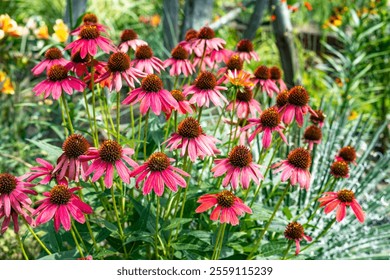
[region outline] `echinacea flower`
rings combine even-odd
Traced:
[[[223,43],[223,48],[216,50],[214,50],[210,51],[207,55],[209,58],[211,63],[215,64],[216,63],[221,63],[222,61],[226,61],[233,55],[233,51],[229,50],[224,48],[225,47]]]
[[[121,52],[118,52],[111,54],[108,60],[107,65],[108,71],[101,75],[95,82],[100,82],[109,78],[111,79],[109,86],[109,90],[111,91],[115,88],[116,92],[120,91],[122,87],[122,78],[125,80],[129,87],[135,88],[134,80],[135,82],[140,83],[138,79],[146,76],[146,74],[139,70],[130,66],[130,60],[129,56],[125,53]]]
[[[164,142],[171,151],[175,149],[181,149],[180,156],[183,157],[186,153],[190,158],[190,160],[194,162],[198,156],[202,159],[206,156],[214,156],[220,152],[216,147],[215,143],[219,142],[216,138],[206,135],[200,125],[198,121],[191,117],[188,117],[179,123],[177,131],[171,135],[171,137]]]
[[[172,50],[171,55],[172,57],[164,61],[164,62],[163,66],[166,68],[170,66],[171,66],[170,73],[171,76],[179,76],[182,72],[185,77],[186,77],[193,74],[196,71],[188,58],[189,54],[184,47],[183,47],[179,45]]]
[[[152,74],[156,72],[159,73],[164,69],[163,62],[158,58],[154,56],[153,57],[153,52],[151,48],[147,45],[140,45],[142,46],[138,46],[135,52],[135,57],[136,58],[131,61],[131,65],[138,69],[139,70],[148,74]]]
[[[211,212],[210,219],[214,221],[220,220],[220,223],[226,223],[230,224],[234,226],[239,224],[238,216],[244,215],[245,213],[252,214],[252,210],[246,205],[245,205],[241,199],[237,197],[231,192],[227,190],[223,190],[222,192],[215,194],[207,194],[200,197],[197,202],[202,204],[194,211],[197,213],[201,213],[206,211],[215,206],[217,207]]]
[[[44,177],[38,183],[42,185],[46,185],[47,184],[53,179],[55,179],[58,184],[67,185],[68,183],[66,178],[64,177],[60,179],[60,176],[58,172],[54,172],[54,166],[50,163],[41,158],[37,158],[36,161],[40,166],[35,166],[30,168],[31,172],[26,173],[26,181],[31,182],[37,178]]]
[[[142,80],[141,87],[136,89],[132,90],[126,98],[122,102],[122,104],[129,105],[133,105],[138,102],[140,102],[140,112],[144,115],[151,109],[155,115],[159,115],[163,112],[168,113],[170,112],[172,108],[176,109],[178,108],[178,104],[169,91],[165,90],[161,78],[154,74],[150,74]]]
[[[350,190],[344,189],[337,192],[328,192],[324,193],[325,196],[317,200],[321,203],[319,207],[325,207],[325,215],[331,212],[337,208],[336,213],[336,218],[337,222],[341,222],[346,215],[346,206],[350,206],[359,222],[363,223],[365,219],[365,215],[360,205],[355,198],[354,192]]]
[[[226,73],[227,75],[229,71],[232,73],[238,73],[242,71],[243,67],[243,62],[241,58],[238,55],[234,54],[236,55],[232,55],[229,59],[225,60],[226,67],[223,67],[218,70],[217,75],[217,76],[221,76],[219,75],[223,74],[221,78],[219,79],[217,83],[220,84],[224,82],[227,78]]]
[[[311,125],[305,129],[303,137],[304,138],[304,142],[309,144],[309,150],[312,150],[315,143],[316,144],[320,144],[321,142],[322,136],[322,132],[320,128],[314,125]]]
[[[170,158],[165,154],[161,152],[154,152],[144,164],[134,169],[130,174],[131,177],[136,177],[136,186],[138,187],[139,183],[146,178],[145,182],[143,184],[143,195],[148,195],[153,189],[157,196],[162,196],[164,191],[164,186],[167,186],[171,191],[176,192],[179,186],[183,188],[187,186],[186,182],[181,176],[189,177],[190,175],[182,170],[171,165],[174,159]]]
[[[54,65],[60,64],[59,65],[65,66],[68,62],[63,56],[61,50],[55,47],[51,48],[49,48],[45,53],[45,59],[39,63],[31,70],[34,75],[38,75],[42,73],[43,71],[48,70]]]
[[[285,106],[288,102],[288,97],[289,91],[287,90],[283,90],[278,93],[276,97],[276,104],[275,104],[278,111]]]
[[[252,127],[255,127],[255,129],[251,136],[249,137],[248,142],[249,143],[253,141],[257,134],[264,132],[263,136],[262,141],[263,148],[267,149],[270,145],[272,141],[272,132],[277,131],[284,142],[288,144],[285,136],[282,131],[285,128],[281,124],[280,117],[277,110],[273,107],[267,109],[262,112],[259,119],[248,119],[248,125],[242,128],[242,130],[246,130]]]
[[[192,96],[189,101],[192,104],[196,104],[200,107],[204,106],[209,107],[210,101],[216,106],[222,106],[223,104],[228,102],[226,98],[221,94],[220,90],[225,90],[228,88],[221,86],[217,85],[217,81],[215,76],[210,72],[204,71],[206,72],[201,72],[195,80],[193,85],[186,87],[182,93],[186,96],[192,94]]]
[[[242,119],[247,118],[250,114],[255,117],[256,117],[257,113],[261,113],[262,111],[259,102],[253,98],[253,93],[250,87],[245,87],[243,88],[238,90],[236,95],[236,99],[235,101],[231,101],[226,108],[227,111],[232,111],[234,106],[237,116]]]
[[[90,255],[88,255],[83,258],[77,258],[77,260],[93,260],[93,257]]]
[[[148,45],[148,43],[142,40],[138,39],[138,35],[134,30],[130,29],[126,29],[125,31],[124,29],[120,37],[121,41],[121,42],[118,47],[120,51],[127,53],[129,49],[129,47],[135,51],[136,50],[138,46],[144,45]]]
[[[101,35],[98,27],[94,25],[85,25],[81,27],[79,34],[80,38],[72,42],[65,47],[65,51],[71,49],[71,55],[73,55],[79,51],[80,51],[80,57],[85,58],[88,54],[94,57],[97,53],[98,46],[103,52],[108,53],[111,51],[115,51],[115,47],[110,40],[102,36]]]
[[[253,85],[250,78],[251,78],[251,74],[243,70],[239,71],[235,70],[231,71],[229,69],[227,74],[224,75],[229,83],[237,88],[237,87],[242,88],[246,87],[252,89]],[[221,79],[217,82],[219,83],[221,80]]]
[[[309,242],[312,241],[312,238],[304,234],[304,230],[303,226],[299,223],[295,221],[290,223],[286,226],[284,233],[284,235],[287,239],[295,241],[296,244],[296,248],[295,255],[298,255],[300,251],[300,242],[303,238],[304,239]]]
[[[317,114],[315,115],[311,114],[309,119],[312,123],[317,125],[321,128],[323,127],[326,116],[323,112],[322,110],[315,110],[313,111]]]
[[[18,233],[20,228],[19,226],[18,215],[22,215],[24,219],[30,225],[35,226],[35,223],[31,217],[25,212],[23,208],[22,209],[22,213],[20,213],[11,208],[11,212],[9,216],[6,216],[4,208],[0,208],[0,220],[3,219],[3,221],[1,224],[0,234],[4,234],[7,230],[10,224],[12,218],[12,220],[15,234],[16,233]],[[33,209],[30,210],[33,211]]]
[[[352,163],[355,165],[357,165],[356,158],[357,158],[356,151],[352,146],[347,146],[342,148],[341,148],[335,158],[338,161],[344,161],[348,163]]]
[[[260,60],[257,54],[254,50],[253,44],[250,40],[246,39],[241,39],[237,44],[237,48],[236,52],[240,57],[243,60],[249,63],[252,59],[256,61]]]
[[[40,95],[44,93],[44,99],[48,98],[51,93],[53,98],[53,99],[57,100],[61,97],[62,91],[65,91],[68,95],[72,95],[74,89],[81,92],[85,89],[86,85],[84,82],[72,76],[69,76],[66,67],[58,64],[56,64],[49,69],[47,73],[47,79],[41,82],[34,87],[33,90],[36,96]]]
[[[270,68],[271,79],[278,83],[279,85],[280,91],[287,90],[287,87],[282,78],[282,73],[280,69],[276,66],[274,66]]]
[[[193,109],[191,104],[186,100],[184,95],[183,95],[182,91],[178,90],[172,90],[171,93],[172,97],[177,101],[178,105],[178,106],[176,109],[179,114],[183,114],[183,115],[187,114],[191,114],[193,113]],[[169,115],[172,113],[170,112],[168,115]],[[167,118],[169,118],[168,116]]]
[[[3,208],[4,210],[5,217],[10,217],[12,209],[21,214],[25,213],[22,209],[33,210],[29,207],[32,203],[31,199],[29,198],[27,194],[36,195],[37,191],[30,189],[36,185],[29,182],[24,182],[25,176],[16,177],[11,174],[7,173],[0,173],[0,209]]]
[[[92,57],[89,55],[88,54],[85,58],[81,58],[80,53],[79,51],[71,56],[71,61],[66,64],[65,66],[69,71],[73,71],[78,77],[81,77],[87,74],[88,74],[88,66],[91,62],[92,61]]]
[[[125,183],[130,184],[130,172],[129,168],[125,165],[123,161],[124,161],[134,168],[138,167],[138,164],[129,157],[134,154],[134,150],[130,148],[124,148],[117,142],[113,140],[104,140],[98,149],[91,147],[85,155],[80,156],[80,161],[87,161],[91,160],[93,161],[84,175],[88,176],[93,172],[92,182],[96,182],[105,173],[104,181],[106,188],[111,188],[113,184],[114,174],[114,169],[116,169],[119,176]]]
[[[239,183],[242,185],[243,189],[248,189],[251,179],[257,184],[259,184],[260,179],[264,179],[264,178],[260,171],[260,166],[252,161],[252,154],[248,148],[244,146],[235,146],[229,154],[228,158],[222,159],[215,159],[214,162],[216,165],[210,170],[214,173],[214,177],[218,177],[224,175],[226,175],[221,184],[225,187],[230,183],[235,190],[238,187]]]
[[[90,145],[86,138],[79,134],[73,134],[68,137],[64,142],[62,148],[64,152],[60,156],[57,161],[57,165],[53,171],[53,173],[58,173],[58,177],[60,180],[66,176],[70,180],[79,181],[80,174],[82,178],[85,182],[86,178],[85,172],[86,172],[88,168],[88,163],[84,161],[80,161],[80,156],[85,155],[90,147]]]
[[[293,120],[295,116],[295,118],[299,127],[303,125],[303,116],[309,112],[314,115],[316,115],[315,111],[308,105],[309,97],[308,93],[304,87],[300,86],[295,86],[289,91],[287,104],[278,110],[282,113],[282,119],[285,124],[290,124]]]
[[[212,69],[214,66],[214,64],[211,59],[209,55],[207,54],[202,58],[201,56],[197,56],[196,53],[193,59],[193,64],[192,64],[194,68],[200,67],[201,69],[199,70],[204,71],[206,71],[206,68]]]
[[[330,168],[330,174],[335,178],[349,178],[349,167],[346,161],[336,161],[334,162],[333,162]]]
[[[195,40],[196,40],[198,33],[197,31],[193,29],[190,29],[186,31],[185,38],[184,40],[178,43],[178,45],[179,45],[186,49],[189,54],[192,54],[193,52],[192,47],[191,47],[194,41]]]
[[[71,32],[70,34],[73,35],[79,35],[83,27],[86,26],[90,25],[95,26],[98,30],[100,32],[106,32],[107,27],[99,23],[98,24],[98,19],[96,15],[92,13],[87,13],[83,16],[82,20],[82,24]]]
[[[274,92],[278,94],[279,90],[275,83],[271,78],[271,74],[269,69],[267,66],[263,65],[257,68],[254,73],[254,76],[252,80],[255,85],[258,84],[261,88],[261,90],[267,92],[268,96],[272,97]]]
[[[308,170],[311,164],[311,156],[309,151],[303,148],[296,148],[289,153],[287,159],[279,162],[273,165],[272,168],[276,168],[273,173],[282,172],[281,181],[284,182],[290,180],[291,185],[299,184],[301,188],[309,189],[310,185],[311,176],[309,170]]]
[[[238,140],[239,145],[245,146],[248,142],[248,140],[250,136],[249,130],[242,130],[242,128],[246,126],[247,122],[247,119],[239,119],[236,121],[231,121],[230,119],[224,118],[223,117],[223,122],[233,126],[233,128],[230,135],[232,135],[233,139],[233,142],[235,139],[239,139]]]
[[[49,221],[54,217],[54,228],[57,233],[62,225],[67,232],[71,229],[71,217],[81,224],[85,223],[85,218],[84,214],[90,214],[94,211],[89,205],[84,202],[76,195],[73,193],[81,189],[81,187],[68,188],[66,185],[56,185],[48,192],[44,192],[43,194],[46,198],[36,203],[41,205],[34,211],[33,215],[36,216],[36,225],[38,226]]]
[[[213,50],[218,50],[223,48],[223,47],[226,43],[223,39],[219,38],[215,38],[215,32],[211,28],[206,26],[200,29],[197,35],[197,39],[193,40],[192,47],[197,56],[201,57],[204,54]]]

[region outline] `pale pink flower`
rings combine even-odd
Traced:
[[[227,112],[233,110],[233,106],[236,112],[237,116],[242,119],[247,118],[250,114],[254,117],[256,117],[258,113],[262,112],[260,104],[257,100],[253,98],[253,94],[252,90],[248,87],[244,87],[244,88],[238,90],[236,95],[236,99],[235,101],[231,101],[226,108]]]
[[[304,142],[309,144],[309,150],[312,150],[315,143],[316,144],[320,144],[321,142],[322,136],[322,132],[320,128],[314,125],[311,125],[305,129],[303,137],[304,138]]]
[[[185,77],[193,74],[196,71],[188,58],[189,55],[187,51],[182,46],[178,45],[172,50],[171,55],[172,57],[164,61],[163,67],[164,66],[166,68],[170,66],[171,66],[170,73],[171,76],[179,76],[182,72]]]
[[[68,75],[68,70],[63,66],[58,64],[52,66],[49,70],[47,74],[47,79],[42,81],[33,88],[36,96],[40,95],[44,93],[44,99],[48,98],[51,93],[54,100],[59,99],[64,90],[68,95],[72,95],[74,89],[80,92],[84,90],[86,86],[84,82],[74,77]]]
[[[196,119],[189,117],[180,122],[178,126],[177,132],[173,133],[170,138],[166,140],[167,146],[171,151],[175,149],[181,149],[180,156],[188,155],[193,163],[198,156],[202,159],[206,156],[214,156],[220,152],[216,147],[215,143],[219,142],[218,140],[211,136],[206,135]]]
[[[144,45],[148,45],[148,43],[142,40],[138,39],[138,35],[134,30],[130,29],[125,29],[127,30],[123,30],[123,31],[120,38],[121,40],[121,42],[118,47],[120,51],[127,53],[129,49],[129,47],[135,51],[136,50],[138,46]]]
[[[78,27],[72,31],[71,32],[70,34],[73,35],[79,35],[83,27],[86,26],[91,25],[96,27],[99,31],[100,32],[106,32],[107,27],[103,25],[98,23],[98,19],[96,15],[92,13],[86,13],[83,17],[82,21],[84,22]]]
[[[262,65],[257,68],[254,73],[254,77],[252,80],[255,85],[258,84],[261,88],[262,91],[266,91],[269,96],[269,97],[273,97],[273,93],[277,93],[280,91],[279,90],[275,83],[271,78],[271,74],[269,68],[266,66]]]
[[[336,208],[336,218],[337,222],[341,222],[345,218],[346,214],[346,210],[347,206],[351,207],[356,217],[360,223],[363,223],[365,219],[365,214],[360,205],[355,198],[354,192],[350,190],[344,189],[337,192],[325,192],[324,194],[325,196],[317,200],[321,203],[319,207],[324,207],[325,214],[331,213]]]
[[[68,188],[66,185],[56,185],[48,192],[44,192],[43,194],[46,198],[36,203],[41,205],[34,211],[33,215],[36,216],[36,225],[38,226],[49,221],[54,217],[54,227],[57,233],[61,225],[68,232],[71,228],[71,216],[78,222],[82,224],[85,222],[85,218],[84,214],[91,214],[93,211],[91,207],[74,194],[74,192],[80,190],[81,187]]]
[[[235,146],[229,154],[228,158],[222,159],[215,159],[214,162],[216,165],[210,170],[214,173],[214,177],[218,177],[224,175],[226,175],[221,184],[225,187],[230,183],[234,190],[237,188],[240,183],[244,189],[248,189],[251,179],[257,184],[259,184],[260,180],[264,178],[260,171],[260,166],[252,161],[252,154],[248,148],[244,146]]]
[[[252,214],[252,210],[248,206],[244,204],[242,200],[234,195],[233,193],[227,190],[223,190],[222,192],[215,194],[207,194],[200,197],[198,201],[201,205],[194,211],[197,213],[201,213],[206,211],[215,206],[217,207],[211,212],[210,219],[214,221],[220,220],[220,223],[226,223],[230,224],[234,226],[239,224],[238,216],[244,215],[245,213]]]
[[[154,56],[153,57],[153,52],[151,48],[147,45],[140,45],[142,46],[138,46],[135,52],[135,57],[136,58],[131,61],[131,66],[133,66],[139,70],[144,72],[148,74],[152,74],[155,72],[159,73],[164,69],[163,62],[158,58]]]
[[[202,60],[202,57],[198,57],[195,53],[195,55],[193,59],[193,64],[192,64],[194,68],[197,68],[199,64],[200,67],[200,63],[203,62],[202,63],[201,67],[201,71],[206,71],[206,67],[210,69],[212,69],[214,66],[214,64],[211,59],[207,54],[204,56],[203,61]]]
[[[193,42],[197,39],[198,32],[197,31],[193,29],[188,29],[185,35],[185,40],[182,41],[177,44],[181,46],[191,55],[193,52],[192,46]]]
[[[295,254],[298,255],[300,251],[300,242],[303,238],[304,239],[309,242],[312,241],[312,238],[304,234],[304,230],[302,225],[299,223],[295,221],[290,223],[286,226],[284,233],[284,234],[287,239],[295,241],[296,245],[296,249]]]
[[[141,87],[136,89],[132,90],[126,98],[122,102],[122,104],[129,105],[133,105],[140,102],[140,111],[144,116],[150,109],[155,113],[153,114],[159,115],[163,112],[168,114],[172,109],[172,108],[176,109],[178,108],[178,104],[169,91],[163,89],[163,84],[161,79],[157,75],[153,74],[150,74],[142,80]]]
[[[253,45],[251,41],[247,39],[241,39],[237,44],[237,49],[236,53],[240,56],[240,58],[248,63],[253,59],[253,60],[258,61],[259,59],[258,55],[257,54],[254,50],[254,49]]]
[[[54,65],[60,65],[65,66],[68,62],[65,58],[64,60],[61,50],[55,47],[48,49],[45,53],[45,59],[39,63],[31,70],[34,75],[38,75],[42,73],[43,71],[48,70]]]
[[[207,53],[213,50],[218,50],[223,48],[223,47],[226,43],[223,39],[219,38],[215,38],[215,33],[211,28],[207,27],[202,27],[199,31],[197,35],[197,39],[193,40],[192,47],[196,55],[200,57],[205,53]]]
[[[183,188],[187,186],[186,182],[181,176],[189,177],[190,175],[182,170],[171,165],[174,159],[170,158],[165,154],[161,152],[154,152],[144,164],[134,169],[130,174],[131,177],[136,177],[136,187],[138,188],[139,183],[144,180],[143,187],[143,195],[148,195],[153,189],[157,196],[162,196],[164,192],[164,186],[167,186],[171,191],[176,192],[179,186]]]

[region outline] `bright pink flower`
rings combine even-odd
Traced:
[[[199,214],[208,210],[216,205],[216,208],[211,212],[210,219],[214,221],[220,219],[220,223],[228,223],[234,226],[239,224],[238,216],[244,215],[245,213],[252,214],[252,210],[246,205],[245,205],[241,199],[237,197],[231,192],[227,190],[223,190],[223,191],[217,194],[207,194],[200,197],[198,201],[201,205],[194,211]]]
[[[269,68],[266,66],[262,65],[257,68],[254,73],[253,83],[256,85],[257,83],[260,86],[262,91],[266,91],[269,96],[269,97],[273,97],[273,93],[277,93],[280,91],[279,90],[275,83],[271,78],[271,74]]]
[[[306,90],[301,86],[295,86],[289,91],[287,104],[278,110],[282,113],[282,119],[285,124],[289,124],[294,120],[294,115],[299,127],[303,126],[303,119],[304,115],[308,112],[312,113],[313,115],[317,115],[308,104],[309,100],[309,96]]]
[[[297,148],[288,153],[288,158],[277,163],[272,166],[272,168],[276,168],[273,173],[282,172],[281,181],[284,182],[290,179],[291,185],[299,184],[301,188],[309,189],[310,185],[311,176],[309,170],[308,170],[311,164],[311,159],[310,152],[303,148]]]
[[[188,58],[189,54],[188,53],[182,46],[178,45],[172,50],[171,55],[172,57],[164,61],[164,65],[163,63],[164,68],[171,66],[170,73],[171,76],[179,76],[182,72],[185,77],[194,74],[195,70],[190,61]]]
[[[64,152],[57,160],[57,165],[53,171],[53,173],[58,174],[59,181],[66,176],[71,180],[78,182],[80,174],[82,178],[85,181],[87,177],[85,174],[88,168],[88,163],[80,160],[80,156],[85,155],[90,147],[89,143],[81,134],[73,134],[68,137],[64,142],[62,148]]]
[[[185,36],[185,40],[182,41],[177,44],[181,46],[188,52],[191,55],[193,52],[192,46],[194,41],[197,39],[198,33],[197,31],[193,29],[188,29]]]
[[[174,159],[167,157],[164,153],[160,152],[154,152],[144,164],[134,169],[130,174],[131,177],[136,177],[136,183],[137,189],[140,182],[146,179],[143,185],[143,195],[148,195],[153,189],[157,196],[162,196],[164,191],[164,186],[167,186],[171,191],[176,192],[179,186],[186,188],[186,182],[181,176],[189,177],[190,175],[182,170],[171,165]]]
[[[208,55],[210,59],[211,63],[221,63],[222,61],[226,61],[233,55],[233,51],[222,48],[223,49],[213,50],[208,54]]]
[[[236,99],[235,101],[231,101],[226,108],[227,112],[233,110],[233,105],[235,110],[238,117],[242,119],[247,118],[250,114],[256,118],[257,114],[262,112],[260,105],[260,104],[257,100],[253,98],[253,93],[252,91],[248,86],[237,91]]]
[[[218,177],[223,175],[227,175],[223,180],[222,185],[225,187],[230,183],[235,190],[240,183],[244,189],[248,189],[251,179],[257,184],[259,184],[259,181],[264,178],[260,171],[260,166],[252,161],[252,155],[250,151],[247,147],[243,146],[236,146],[230,151],[228,158],[222,159],[215,159],[214,162],[216,165],[210,170],[214,173],[214,177]]]
[[[153,52],[151,48],[147,45],[140,45],[142,46],[138,46],[135,52],[135,59],[131,61],[131,66],[133,66],[139,70],[144,72],[148,74],[152,74],[155,72],[159,73],[164,69],[163,62],[158,58],[154,56],[153,57]]]
[[[342,148],[341,148],[335,158],[338,161],[344,161],[348,163],[352,163],[355,165],[357,165],[356,158],[357,158],[356,151],[353,146],[347,146]]]
[[[255,127],[255,129],[251,136],[249,137],[248,142],[249,143],[253,141],[257,134],[264,132],[263,136],[262,141],[263,148],[267,149],[270,145],[272,141],[272,132],[277,131],[284,142],[288,144],[285,136],[282,131],[284,128],[280,123],[280,117],[277,110],[273,107],[271,107],[262,112],[259,119],[248,119],[249,124],[242,128],[243,131],[247,130],[252,127]]]
[[[223,104],[228,102],[226,98],[221,94],[220,90],[226,90],[227,88],[222,86],[218,86],[216,78],[211,72],[201,72],[194,82],[194,84],[185,88],[183,92],[185,96],[192,94],[192,96],[189,101],[192,105],[196,103],[200,108],[204,105],[209,108],[210,101],[216,106],[223,106]]]
[[[47,197],[36,203],[41,205],[34,211],[33,215],[36,216],[36,225],[38,226],[47,222],[54,217],[54,227],[57,233],[61,225],[68,232],[71,228],[71,216],[78,222],[82,224],[85,222],[85,218],[84,214],[90,214],[94,211],[90,206],[82,201],[79,197],[74,194],[74,192],[80,190],[81,187],[68,188],[66,185],[56,185],[48,192],[44,192],[43,195]]]
[[[151,108],[155,115],[160,115],[161,111],[167,113],[171,112],[172,108],[176,109],[178,108],[178,104],[169,91],[163,89],[163,84],[161,79],[157,75],[153,74],[150,74],[142,80],[141,87],[136,89],[132,90],[126,98],[122,102],[122,104],[133,105],[140,101],[140,111],[144,116]]]
[[[254,49],[253,45],[251,41],[247,39],[243,39],[237,43],[237,49],[236,53],[240,56],[241,59],[249,63],[252,59],[256,61],[260,60],[257,54],[254,50]]]
[[[92,164],[90,165],[88,170],[85,172],[85,176],[89,176],[93,172],[92,182],[96,182],[105,172],[104,182],[107,188],[111,188],[113,184],[114,174],[114,169],[116,169],[119,176],[125,183],[130,184],[129,168],[122,162],[124,161],[134,168],[138,167],[138,164],[129,157],[134,153],[134,150],[130,148],[122,148],[116,141],[112,140],[106,140],[100,145],[99,149],[93,148],[89,148],[87,154],[80,156],[80,161],[86,161],[93,160]]]
[[[315,110],[313,111],[317,114],[315,115],[311,114],[310,117],[310,121],[314,124],[318,125],[321,129],[323,127],[326,116],[322,110]]]
[[[181,158],[187,153],[193,163],[198,156],[202,159],[206,156],[214,156],[220,152],[216,147],[215,143],[219,142],[218,140],[211,136],[206,135],[203,131],[197,120],[191,117],[189,117],[180,122],[177,132],[173,133],[170,138],[163,143],[168,143],[166,147],[170,147],[170,151],[177,149],[181,149]]]
[[[81,31],[84,26],[89,26],[91,25],[96,27],[99,31],[100,32],[106,32],[107,27],[103,25],[98,23],[98,19],[96,15],[91,13],[86,13],[83,17],[83,24],[78,27],[72,31],[71,32],[70,34],[73,35],[79,35]]]
[[[304,142],[309,144],[309,150],[312,150],[315,143],[316,144],[320,144],[321,142],[322,136],[322,132],[320,128],[314,125],[311,125],[305,129],[303,137],[304,138]]]
[[[304,239],[309,242],[312,241],[312,238],[304,234],[304,230],[302,225],[299,223],[295,221],[290,223],[286,226],[286,228],[284,232],[285,237],[290,240],[294,240],[296,244],[296,249],[295,254],[298,255],[300,251],[300,242],[303,238]]]
[[[84,25],[81,29],[79,34],[80,38],[72,42],[64,48],[66,50],[71,49],[71,54],[73,55],[80,51],[80,58],[85,58],[88,54],[94,57],[97,53],[97,47],[99,47],[103,52],[108,53],[116,50],[114,46],[110,40],[100,35],[99,29],[94,25]]]
[[[18,218],[19,214],[22,215],[29,225],[35,226],[35,224],[31,217],[25,212],[23,208],[22,209],[23,212],[21,213],[16,212],[12,207],[11,212],[9,216],[6,216],[4,208],[0,208],[0,220],[3,219],[1,226],[0,234],[4,234],[6,230],[7,230],[12,219],[13,224],[14,228],[14,232],[17,233],[19,232],[19,225]],[[30,210],[33,211],[33,209]]]
[[[365,214],[360,205],[355,198],[354,192],[350,190],[344,189],[337,192],[325,192],[323,197],[318,200],[321,204],[320,203],[320,207],[325,207],[325,215],[331,212],[337,208],[336,213],[336,218],[337,222],[341,222],[346,215],[346,207],[349,206],[351,207],[356,217],[360,223],[363,223],[365,219]]]
[[[48,70],[54,65],[60,65],[65,66],[68,62],[67,60],[63,58],[63,57],[62,53],[58,48],[55,47],[48,49],[45,54],[45,59],[39,63],[32,69],[32,74],[37,75],[41,74],[44,70]]]
[[[31,182],[37,178],[44,177],[38,183],[42,185],[46,185],[54,178],[58,184],[67,185],[68,183],[66,178],[64,177],[60,179],[59,177],[59,173],[58,172],[54,173],[54,166],[48,162],[40,158],[37,158],[36,161],[41,166],[32,167],[30,172],[26,174],[26,181]]]
[[[68,75],[68,70],[63,66],[58,64],[53,66],[49,70],[47,74],[47,79],[41,82],[34,87],[33,90],[36,96],[40,95],[44,93],[44,99],[48,98],[51,93],[54,100],[59,99],[64,90],[68,95],[72,95],[74,89],[80,92],[84,90],[86,86],[84,82],[74,77]]]
[[[70,71],[74,72],[79,77],[85,76],[89,75],[88,67],[92,67],[92,65],[95,69],[95,73],[97,73],[106,67],[106,62],[104,62],[98,61],[94,59],[89,55],[88,55],[84,58],[80,58],[80,52],[78,52],[71,56],[71,61],[66,64],[65,67]]]
[[[217,38],[215,38],[215,33],[211,28],[207,27],[202,27],[199,31],[197,35],[197,40],[196,38],[193,42],[192,47],[196,55],[200,57],[205,53],[209,53],[210,51],[215,50],[223,49],[223,47],[226,43],[223,39]]]
[[[121,39],[121,43],[119,45],[119,50],[125,53],[127,53],[129,49],[129,47],[133,49],[134,51],[136,50],[138,46],[144,45],[148,45],[148,43],[142,40],[138,39],[138,35],[134,30],[130,29],[125,29],[127,30],[123,30],[123,31],[120,38]]]
[[[30,182],[26,182],[22,181],[27,177],[27,175],[16,177],[8,173],[0,173],[0,209],[4,208],[3,209],[5,217],[10,217],[12,209],[18,213],[24,215],[28,216],[23,209],[25,209],[31,212],[33,210],[29,207],[32,203],[31,199],[28,196],[28,194],[32,195],[36,195],[38,193],[30,188],[36,186]]]
[[[138,79],[146,76],[146,74],[137,69],[130,66],[130,60],[129,56],[125,53],[121,52],[117,52],[110,55],[107,65],[108,71],[101,75],[96,80],[96,82],[100,82],[109,78],[110,78],[109,90],[111,91],[115,88],[118,93],[122,87],[122,78],[125,80],[129,87],[133,88],[135,87],[134,80],[138,83],[141,83]]]
[[[281,70],[278,67],[274,66],[270,68],[271,79],[278,83],[280,91],[288,90],[287,89],[287,87],[282,78],[281,79],[282,74]]]
[[[192,114],[193,112],[193,105],[190,104],[185,98],[181,90],[173,90],[172,89],[171,94],[178,104],[178,106],[176,109],[179,114],[184,114],[182,115],[188,114]],[[168,114],[167,112],[167,118],[168,120],[172,112],[171,110]],[[175,110],[174,108],[171,109]]]

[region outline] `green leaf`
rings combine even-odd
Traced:
[[[43,151],[49,155],[49,157],[57,159],[62,153],[62,149],[59,147],[55,146],[43,141],[38,141],[31,139],[27,139],[27,140],[35,145]]]
[[[163,228],[163,230],[167,230],[176,229],[178,226],[183,225],[192,221],[194,219],[190,218],[177,218],[170,220],[166,227]]]
[[[291,220],[292,216],[292,215],[288,206],[285,206],[282,210],[284,214],[287,218],[289,220]]]
[[[45,256],[39,259],[42,260],[76,260],[79,256],[80,258],[78,251],[75,249],[67,251],[61,252],[60,252]]]

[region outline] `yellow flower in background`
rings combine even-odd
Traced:
[[[13,85],[9,77],[8,76],[5,80],[5,81],[2,86],[1,92],[5,94],[11,94],[11,95],[15,93]]]
[[[5,72],[1,71],[0,72],[0,83],[2,83],[5,79],[7,76]]]
[[[49,39],[48,27],[46,25],[42,25],[44,26],[40,26],[38,29],[37,28],[34,32],[37,38],[40,39]]]
[[[57,19],[56,22],[56,23],[53,27],[53,28],[55,32],[52,36],[54,40],[55,40],[62,43],[67,41],[69,34],[69,29],[67,25],[61,19]]]
[[[7,14],[4,14],[0,15],[0,30],[4,31],[0,33],[0,39],[4,37],[7,34],[14,37],[18,37],[22,35],[23,28],[18,26],[15,20],[11,19],[9,15]]]
[[[358,113],[355,111],[353,109],[348,117],[348,120],[354,120],[358,117]]]
[[[150,25],[154,27],[156,27],[160,24],[161,20],[161,17],[157,14],[156,14],[152,16],[150,20]]]

